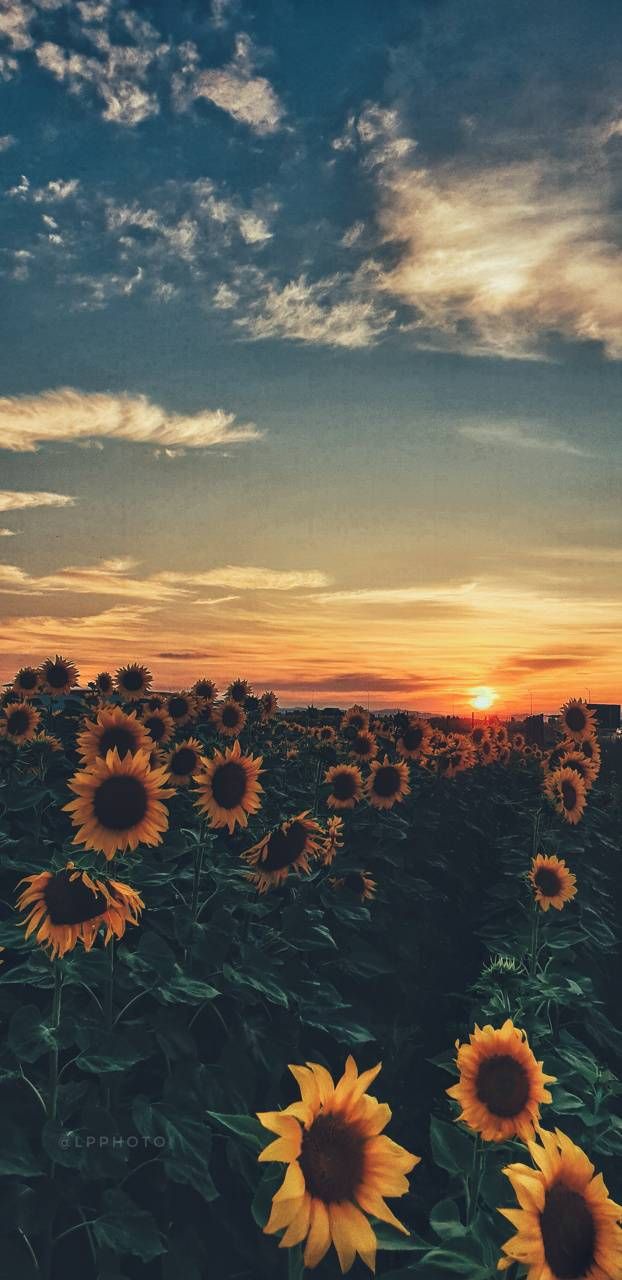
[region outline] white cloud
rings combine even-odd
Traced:
[[[262,433],[252,423],[236,425],[234,414],[221,409],[201,411],[187,415],[168,413],[143,395],[137,396],[81,392],[68,387],[31,396],[0,398],[0,440],[2,448],[18,452],[35,452],[41,444],[57,441],[77,442],[98,438],[150,444],[165,447],[207,448],[211,446],[259,439]]]
[[[34,12],[32,5],[16,0],[4,0],[0,9],[0,36],[7,40],[10,48],[17,53],[31,48],[33,42],[30,32],[30,25]]]
[[[233,594],[229,595],[195,600],[192,603],[197,606],[213,606],[236,600],[240,598],[238,595]]]
[[[478,583],[466,582],[457,585],[445,584],[441,585],[374,588],[368,588],[327,592],[312,596],[313,600],[322,604],[374,605],[403,605],[422,603],[449,603],[469,597],[476,591]]]
[[[210,101],[237,121],[246,125],[259,135],[270,135],[281,127],[284,109],[268,79],[254,73],[251,43],[247,35],[241,34],[236,37],[234,59],[224,68],[200,69],[198,51],[194,45],[186,44],[180,51],[184,56],[184,65],[172,80],[176,104],[180,110],[186,109],[192,101],[202,98]]]
[[[16,144],[17,140],[12,134],[8,134],[0,136],[0,153],[8,150]]]
[[[16,531],[6,528],[0,528],[0,537],[11,537],[16,536]]]
[[[308,343],[353,349],[371,346],[386,329],[395,314],[378,301],[378,284],[379,270],[374,262],[367,262],[354,274],[342,273],[310,282],[304,275],[283,285],[271,280],[254,278],[257,291],[246,300],[243,313],[233,322],[253,340],[281,337]]]
[[[234,590],[260,590],[283,591],[308,588],[317,588],[328,585],[330,580],[325,573],[318,571],[302,571],[276,570],[263,567],[229,565],[189,576],[173,573],[165,573],[161,575],[163,582],[191,581],[195,586],[213,586],[228,587]]]
[[[317,588],[329,585],[330,579],[320,571],[281,571],[261,567],[227,566],[203,572],[161,572],[150,574],[138,574],[139,564],[130,557],[106,559],[94,565],[68,565],[52,573],[36,576],[15,565],[0,564],[0,594],[48,595],[53,594],[101,595],[147,601],[156,605],[182,600],[190,604],[213,605],[238,598],[237,594],[223,597],[193,598],[198,589],[212,586],[229,587],[236,591],[266,591],[277,592]]]
[[[83,34],[94,46],[96,52],[92,55],[66,49],[50,40],[36,46],[35,55],[39,65],[67,87],[68,91],[75,96],[82,96],[86,89],[92,89],[103,103],[102,118],[107,121],[131,128],[159,112],[158,96],[148,86],[149,78],[154,69],[169,52],[169,46],[161,42],[155,29],[131,13],[125,15],[125,25],[140,42],[135,45],[115,45],[103,29],[85,28]],[[132,18],[141,25],[133,25]]]
[[[44,491],[25,492],[0,490],[0,512],[23,510],[41,507],[66,507],[75,504],[75,497]]]
[[[537,435],[532,428],[526,428],[519,424],[466,424],[457,428],[459,434],[479,444],[540,451],[541,452],[558,453],[585,458],[594,456],[593,454],[579,446],[561,437],[552,437],[545,434]]]

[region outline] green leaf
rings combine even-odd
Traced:
[[[10,1021],[7,1038],[9,1046],[18,1061],[33,1062],[49,1051],[55,1042],[55,1032],[43,1021],[39,1008],[35,1005],[24,1005],[16,1010]]]
[[[149,1262],[167,1251],[165,1247],[154,1219],[150,1213],[140,1208],[123,1192],[118,1189],[104,1191],[102,1198],[103,1213],[93,1225],[92,1230],[99,1247],[108,1247],[120,1255],[129,1254],[139,1258],[144,1262]]]
[[[174,1111],[165,1106],[151,1106],[146,1098],[138,1097],[133,1105],[133,1116],[141,1135],[153,1140],[163,1159],[166,1173],[174,1182],[191,1185],[208,1202],[217,1198],[218,1192],[212,1180],[209,1170],[212,1134],[206,1127],[203,1118],[197,1118]]]
[[[471,1280],[490,1280],[491,1272],[489,1267],[475,1265],[473,1258],[445,1249],[432,1249],[422,1257],[422,1264],[443,1272],[447,1274],[468,1276]]]
[[[445,1199],[434,1206],[430,1213],[430,1225],[437,1235],[443,1240],[457,1239],[463,1237],[467,1230],[460,1218],[459,1209],[455,1202],[449,1199]]]
[[[0,1145],[0,1176],[40,1176],[42,1172],[30,1148],[25,1134],[22,1129],[4,1119],[2,1130],[2,1141]]]
[[[251,1205],[252,1215],[257,1225],[263,1230],[269,1216],[273,1197],[283,1181],[283,1169],[277,1171],[271,1170],[265,1173],[259,1184]]]
[[[271,1137],[258,1120],[250,1116],[225,1114],[208,1111],[207,1114],[220,1125],[230,1132],[243,1139],[247,1145],[257,1152],[262,1151]]]
[[[372,1224],[377,1240],[378,1249],[389,1251],[404,1252],[412,1252],[417,1250],[418,1246],[410,1237],[403,1234],[387,1224],[373,1219]]]
[[[471,1168],[473,1156],[473,1139],[462,1129],[457,1125],[451,1125],[432,1116],[430,1127],[430,1134],[433,1157],[436,1164],[450,1173],[461,1173]]]

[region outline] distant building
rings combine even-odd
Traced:
[[[598,727],[599,731],[612,733],[621,728],[621,709],[620,704],[605,704],[587,703],[589,709],[593,711],[597,717]]]
[[[530,745],[536,745],[543,749],[545,742],[545,735],[544,714],[534,714],[526,717],[524,723],[524,730],[527,741]]]

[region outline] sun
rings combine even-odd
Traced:
[[[477,710],[487,710],[492,706],[496,699],[496,694],[494,690],[486,686],[472,690],[471,706]]]

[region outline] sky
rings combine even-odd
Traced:
[[[569,695],[619,703],[622,580],[620,410],[622,387],[622,22],[615,0],[468,0],[255,0],[140,0],[0,0],[0,680],[56,651],[77,661],[83,679],[128,661],[146,661],[159,688],[183,687],[206,674],[222,686],[239,673],[291,704],[365,702],[435,711],[467,709],[478,687],[490,688],[499,711],[553,710]]]

